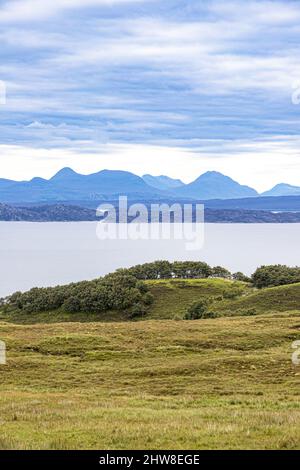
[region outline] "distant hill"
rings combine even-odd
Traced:
[[[176,189],[176,194],[185,197],[191,197],[204,200],[217,199],[228,199],[250,197],[258,196],[258,193],[250,187],[241,185],[232,179],[218,172],[213,171],[205,173],[191,183]]]
[[[294,186],[287,184],[281,183],[272,188],[272,189],[261,194],[263,196],[296,196],[296,195],[300,196],[300,187]]]
[[[296,196],[266,197],[261,196],[259,197],[243,198],[239,199],[215,200],[203,201],[206,208],[219,209],[259,210],[268,211],[300,211],[300,196]]]
[[[60,204],[50,205],[45,205],[34,207],[13,207],[8,205],[0,204],[0,221],[24,221],[35,222],[68,221],[92,221],[97,219],[96,215],[96,211],[92,209]]]
[[[157,176],[153,176],[149,174],[147,174],[142,177],[145,182],[150,186],[157,189],[163,190],[167,190],[177,188],[185,185],[184,184],[180,179],[174,179],[164,175]]]
[[[76,205],[58,204],[23,207],[17,207],[4,204],[0,204],[0,221],[17,221],[40,222],[47,222],[94,221],[99,220],[96,214],[96,210],[91,208],[75,206]],[[228,209],[215,209],[205,208],[205,222],[220,223],[300,223],[300,212],[296,213],[285,212],[275,213],[268,211],[264,211]]]

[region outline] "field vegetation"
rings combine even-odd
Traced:
[[[123,307],[90,311],[67,311],[61,306],[51,310],[21,308],[14,302],[4,302],[0,308],[0,338],[7,345],[7,364],[0,367],[0,417],[2,426],[0,449],[287,449],[300,449],[300,367],[292,363],[293,342],[300,339],[300,283],[259,289],[239,276],[216,277],[216,272],[204,278],[137,279],[131,271],[103,278],[106,287],[111,293],[115,287],[122,302],[127,298],[128,289],[134,289],[139,301]],[[141,305],[145,308],[141,314],[133,309]],[[43,297],[47,290],[37,290]],[[124,276],[129,284],[122,284]]]

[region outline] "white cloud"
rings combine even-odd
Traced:
[[[222,2],[223,1],[212,1],[209,7],[210,11],[218,15],[223,16],[230,17],[236,20],[241,18],[246,18],[249,23],[255,21],[256,24],[262,24],[271,26],[284,24],[297,23],[300,18],[299,6],[294,2],[286,2],[270,0],[252,0],[247,2],[243,2],[243,6],[241,8],[241,3],[237,0],[230,1],[230,0]]]
[[[259,20],[262,8],[255,14],[247,16],[247,11],[242,10],[241,17],[235,18],[225,17],[210,23],[205,17],[202,21],[193,20],[178,23],[155,18],[142,18],[124,21],[117,20],[110,23],[111,28],[109,36],[101,23],[91,31],[88,38],[80,37],[79,41],[71,43],[64,51],[59,52],[48,61],[48,65],[63,70],[67,68],[74,71],[83,68],[89,68],[95,72],[115,67],[134,66],[149,69],[159,77],[166,78],[177,78],[190,86],[194,92],[221,94],[231,93],[241,90],[254,89],[263,90],[270,94],[277,92],[286,95],[290,92],[291,83],[300,76],[300,62],[298,50],[283,43],[280,48],[268,43],[277,34],[285,34],[285,30],[269,31],[268,24],[261,25],[261,36],[257,37]],[[300,7],[296,8],[296,18],[300,17]],[[266,45],[263,49],[261,42],[263,36]],[[267,14],[268,1],[263,10]],[[91,48],[91,34],[93,39]],[[290,16],[294,19],[290,11]]]
[[[0,22],[22,22],[42,20],[46,19],[57,14],[62,13],[66,10],[81,9],[91,7],[108,7],[120,4],[144,2],[148,0],[69,0],[8,0],[0,10]]]
[[[17,174],[20,178],[53,172],[66,165],[77,166],[80,171],[97,171],[108,161],[116,168],[130,169],[135,172],[166,173],[189,180],[204,171],[214,169],[227,173],[242,182],[264,189],[281,180],[294,184],[300,184],[297,178],[299,156],[298,149],[299,140],[290,136],[298,133],[299,113],[291,104],[292,84],[300,78],[299,38],[300,3],[292,1],[221,1],[195,2],[171,0],[160,2],[149,0],[135,6],[135,0],[117,0],[113,2],[102,0],[11,0],[1,3],[0,12],[1,34],[4,56],[0,69],[0,78],[7,83],[7,102],[0,115],[1,141],[10,157],[0,159],[0,177]],[[286,133],[285,139],[275,136]],[[97,7],[89,13],[89,7]]]

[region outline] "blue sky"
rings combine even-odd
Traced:
[[[37,175],[48,177],[63,166],[70,166],[79,171],[87,173],[105,168],[121,168],[139,173],[166,174],[189,181],[207,170],[218,170],[262,191],[281,181],[300,185],[300,105],[293,104],[292,97],[300,87],[300,5],[298,1],[144,0],[0,0],[0,31],[1,43],[0,80],[5,83],[7,91],[6,104],[0,104],[0,177],[26,179]]]

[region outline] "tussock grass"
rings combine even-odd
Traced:
[[[227,314],[238,313],[249,308],[255,308],[258,313],[271,312],[275,312],[296,311],[296,310],[300,311],[300,283],[287,285],[259,290],[256,290],[249,295],[240,297],[230,301],[224,301],[219,307],[220,312],[227,313]]]
[[[0,449],[129,449],[133,448],[142,449],[300,449],[300,443],[300,369],[291,363],[291,344],[294,339],[300,339],[300,319],[293,313],[269,313],[251,317],[226,317],[208,320],[190,321],[157,320],[133,322],[75,322],[25,325],[0,322],[0,338],[7,342],[8,364],[1,367],[0,419],[3,431],[0,441]]]

